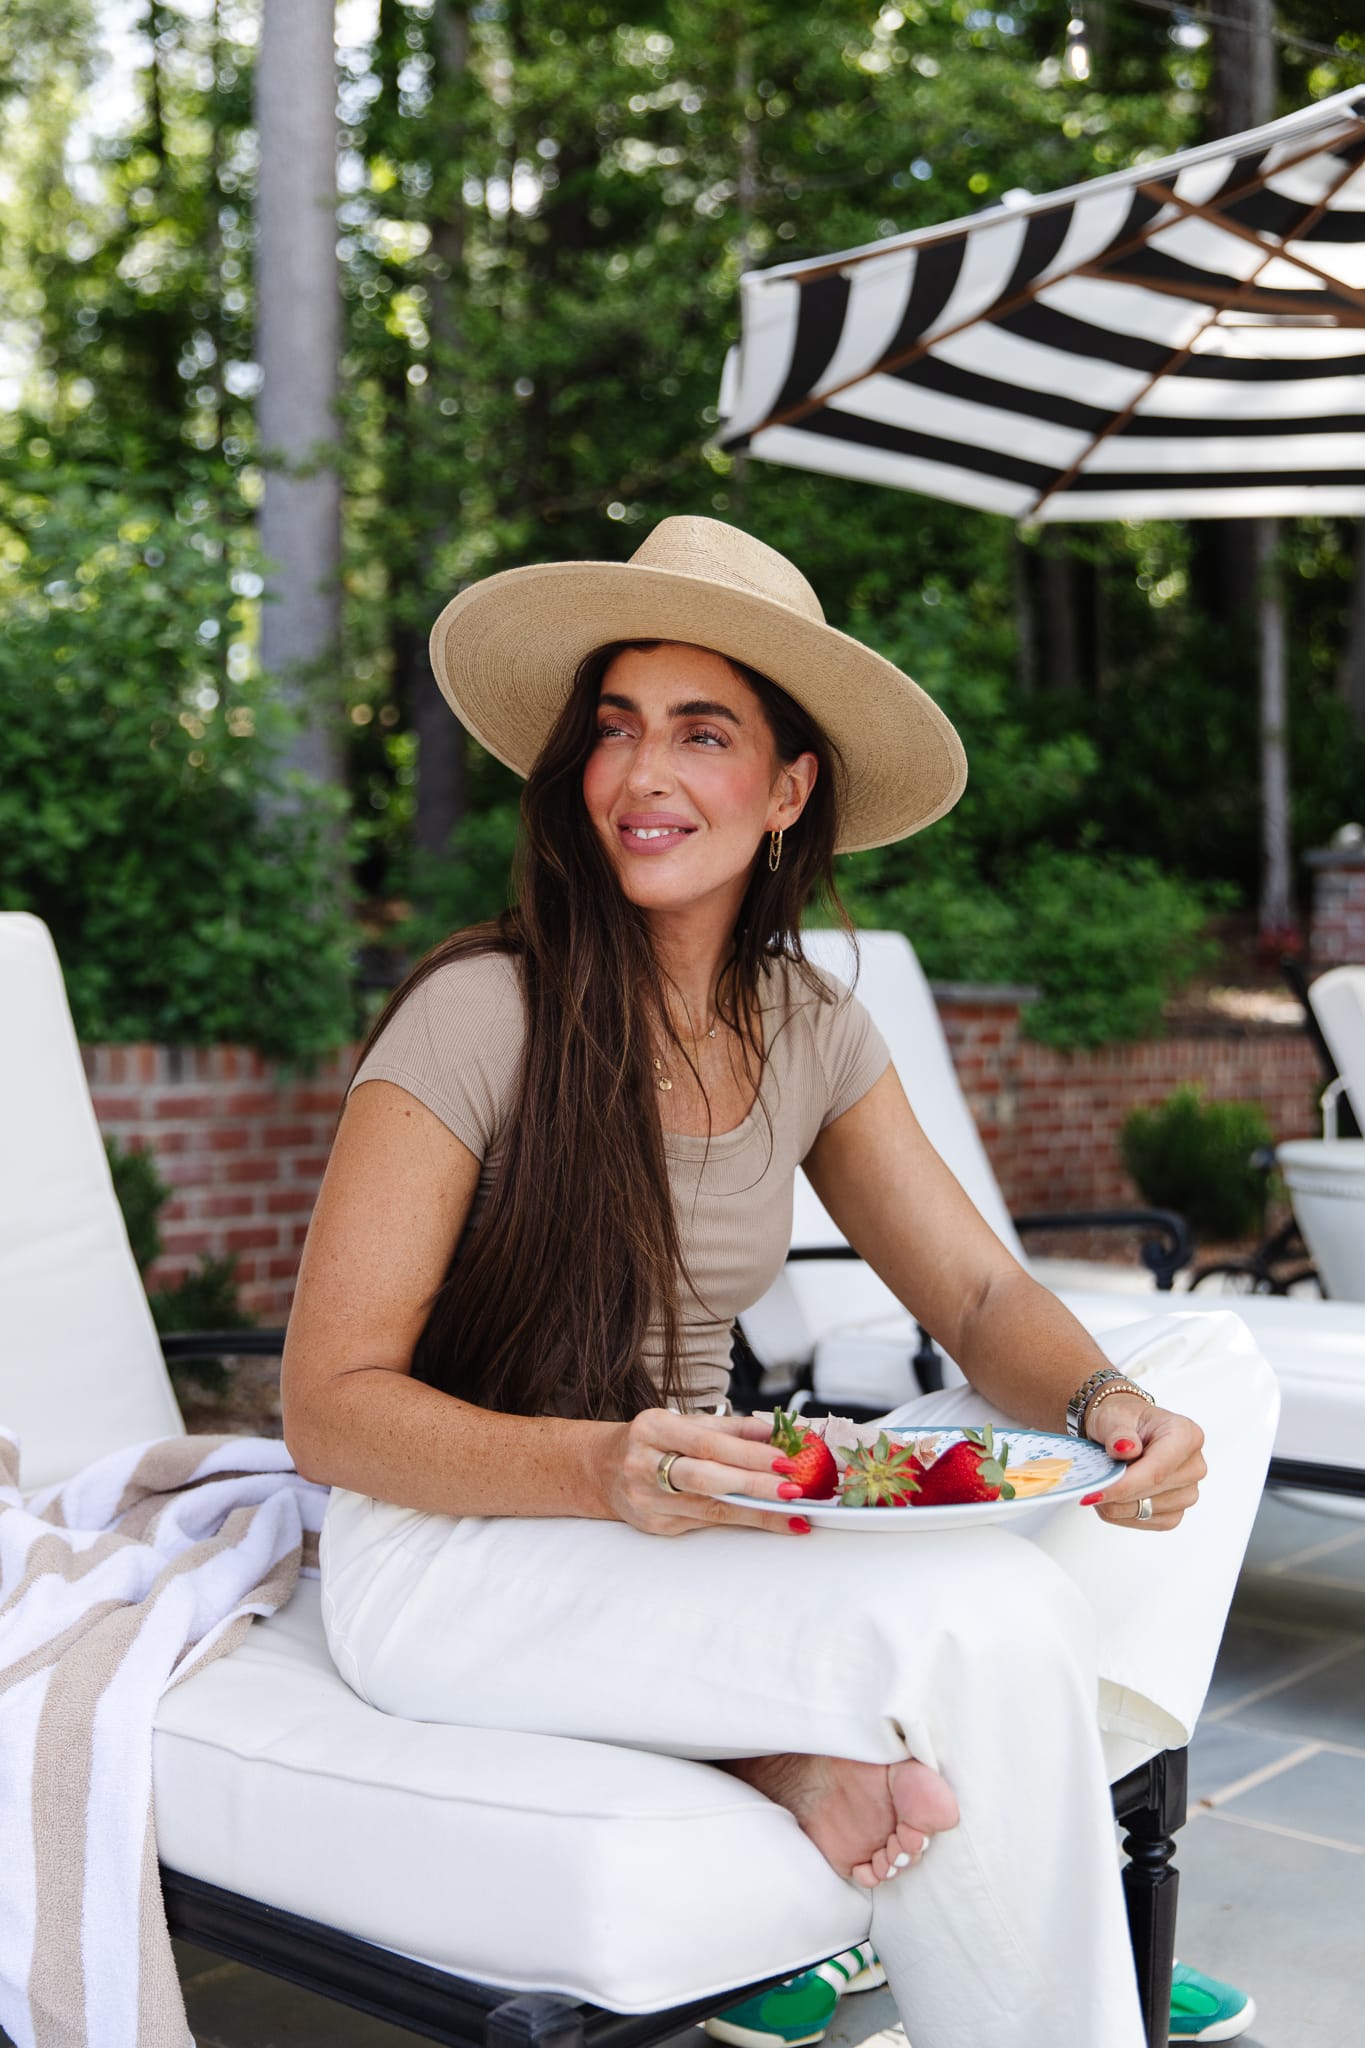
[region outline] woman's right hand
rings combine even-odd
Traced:
[[[771,1422],[763,1417],[684,1414],[665,1409],[648,1409],[612,1429],[603,1444],[599,1484],[607,1514],[646,1533],[677,1537],[704,1527],[729,1526],[752,1527],[783,1535],[808,1533],[811,1525],[801,1517],[801,1500],[784,1501],[781,1489],[790,1482],[772,1467],[778,1453],[771,1442]],[[779,1514],[734,1506],[719,1496],[741,1492],[784,1504],[791,1512]],[[678,1454],[668,1473],[677,1492],[667,1491],[659,1482],[660,1461],[670,1452]]]

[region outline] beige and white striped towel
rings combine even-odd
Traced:
[[[190,2038],[161,1901],[152,1813],[151,1730],[162,1693],[239,1641],[254,1615],[272,1613],[288,1600],[301,1569],[313,1568],[327,1490],[300,1479],[279,1441],[228,1437],[169,1438],[120,1451],[25,1502],[19,1492],[18,1446],[0,1430],[0,2023],[18,2048],[184,2048]]]

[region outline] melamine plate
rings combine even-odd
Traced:
[[[788,1517],[800,1516],[814,1524],[854,1532],[887,1534],[1004,1523],[1068,1502],[1108,1485],[1125,1471],[1125,1464],[1111,1459],[1099,1444],[1054,1434],[995,1426],[995,1443],[1010,1447],[1006,1470],[1038,1458],[1068,1456],[1073,1464],[1055,1489],[1019,1499],[950,1506],[851,1508],[837,1502],[806,1499],[771,1501],[736,1493],[723,1496],[728,1503]],[[931,1434],[939,1439],[940,1453],[964,1436],[964,1430],[926,1428],[914,1431],[888,1430],[887,1435],[900,1442]]]

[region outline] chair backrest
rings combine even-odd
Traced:
[[[1330,969],[1311,983],[1308,992],[1309,1001],[1350,1099],[1359,1126],[1365,1131],[1365,965],[1348,965]]]
[[[50,934],[36,916],[0,912],[0,1423],[20,1437],[24,1487],[55,1483],[101,1455],[134,1442],[182,1432],[183,1427],[116,1199]]]
[[[848,983],[856,982],[856,994],[882,1033],[905,1091],[925,1133],[985,1219],[1018,1258],[1024,1255],[992,1168],[961,1089],[931,990],[907,938],[896,932],[859,933],[856,960],[849,936],[834,929],[805,933],[805,947],[814,965]],[[840,1243],[842,1238],[802,1174],[799,1179],[793,1244]]]
[[[849,936],[838,930],[810,930],[802,936],[811,963],[851,984],[882,1033],[908,1097],[927,1136],[988,1223],[1018,1258],[1025,1256],[959,1084],[932,994],[909,942],[898,932],[860,932],[855,956]],[[792,1367],[810,1356],[812,1345],[832,1330],[893,1315],[901,1304],[863,1263],[801,1263],[789,1264],[762,1300],[740,1318],[747,1339],[765,1367]],[[797,1174],[791,1247],[807,1252],[845,1245],[845,1239],[801,1172]]]

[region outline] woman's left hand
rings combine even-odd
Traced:
[[[1101,1403],[1086,1434],[1127,1467],[1123,1475],[1083,1501],[1102,1519],[1119,1527],[1162,1532],[1176,1527],[1198,1498],[1198,1488],[1208,1469],[1202,1454],[1203,1432],[1191,1419],[1124,1394],[1115,1394]],[[1144,1502],[1150,1503],[1150,1514],[1139,1521],[1138,1508]]]

